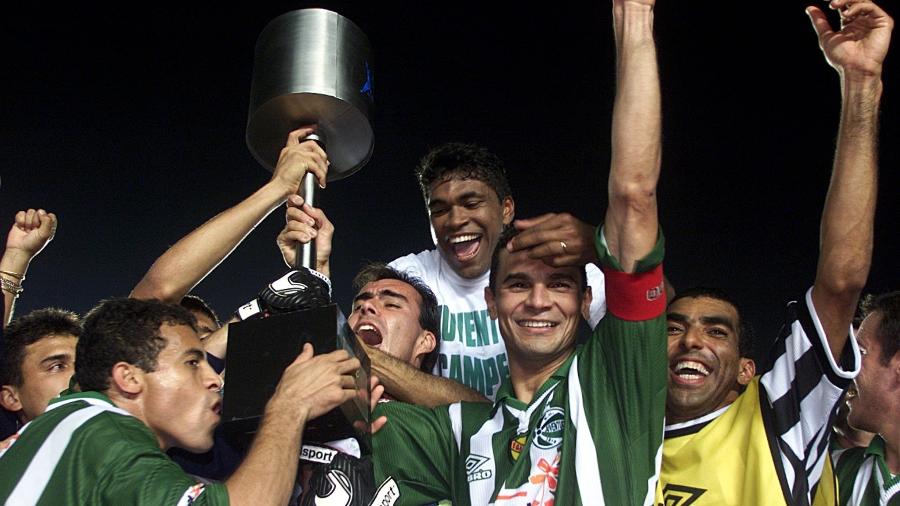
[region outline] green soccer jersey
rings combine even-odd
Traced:
[[[509,380],[501,386],[495,403],[459,403],[431,410],[393,401],[381,403],[374,415],[386,415],[389,423],[373,437],[376,482],[392,479],[399,496],[398,504],[421,504],[449,498],[455,506],[491,504],[589,505],[635,505],[652,503],[660,463],[666,388],[666,342],[664,305],[649,319],[630,321],[618,317],[612,305],[587,344],[580,348],[541,386],[528,406],[516,399]],[[653,252],[639,264],[638,272],[657,271],[661,281],[662,234]],[[602,246],[598,248],[607,271],[616,264]],[[608,277],[607,290],[617,290],[615,281]],[[645,290],[634,298],[652,296]],[[608,300],[622,293],[608,293]]]
[[[832,454],[835,464],[835,473],[838,479],[839,487],[839,504],[857,506],[900,506],[900,476],[892,475],[885,461],[885,442],[880,436],[876,436],[867,448],[854,448],[836,451]]]
[[[113,405],[108,398],[95,391],[62,396],[52,401],[46,412],[22,428],[7,447],[0,450],[0,503],[12,505],[228,505],[228,494],[223,484],[203,485],[183,472],[159,447],[156,437],[141,421]]]

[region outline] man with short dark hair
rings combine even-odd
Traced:
[[[549,505],[650,504],[654,497],[661,447],[666,388],[663,316],[665,305],[662,270],[663,238],[658,226],[656,190],[660,167],[660,98],[653,31],[653,2],[614,1],[612,5],[617,56],[617,92],[613,110],[612,151],[608,186],[609,198],[603,227],[593,242],[605,274],[609,309],[584,347],[576,347],[575,338],[580,319],[588,316],[592,295],[580,265],[552,265],[525,249],[511,251],[505,246],[515,231],[504,232],[495,244],[491,273],[495,283],[483,291],[490,317],[497,322],[509,359],[509,377],[500,387],[494,404],[462,402],[430,409],[394,401],[380,403],[375,414],[388,416],[388,423],[373,438],[376,481],[385,480],[382,489],[396,492],[397,504],[421,504],[448,498],[456,505],[509,504]]]
[[[859,369],[859,355],[851,326],[859,295],[866,282],[871,261],[877,181],[877,119],[882,87],[881,68],[889,45],[892,20],[882,9],[869,1],[835,0],[829,4],[841,14],[841,29],[833,32],[823,12],[814,6],[807,9],[827,62],[838,71],[841,81],[842,111],[831,181],[821,218],[819,253],[814,284],[803,297],[787,306],[785,324],[773,348],[769,368],[757,376],[755,364],[741,343],[746,340],[742,316],[728,296],[708,290],[683,292],[668,305],[669,366],[665,440],[657,504],[690,503],[696,506],[727,504],[833,504],[835,491],[827,460],[830,430],[837,404]]]
[[[900,290],[863,300],[863,306],[866,316],[858,332],[861,361],[860,371],[855,381],[857,395],[846,398],[850,410],[848,421],[853,428],[876,433],[868,447],[839,450],[833,453],[836,474],[840,484],[840,504],[859,506],[894,504],[900,500],[900,400]]]
[[[497,155],[478,145],[454,142],[437,146],[423,157],[415,173],[428,210],[435,249],[407,255],[390,262],[392,267],[409,272],[425,281],[437,295],[441,310],[440,353],[434,371],[436,375],[452,379],[478,391],[489,399],[493,399],[497,389],[508,375],[507,355],[497,325],[489,318],[483,294],[488,283],[491,255],[503,230],[513,224],[515,206],[503,163]],[[581,225],[579,238],[553,241],[555,255],[576,254],[582,250],[594,252],[591,240],[595,229],[567,215],[553,216],[552,222],[571,220]],[[590,323],[593,328],[604,313],[603,275],[592,264],[589,269],[589,282],[598,294],[592,303]],[[441,402],[428,402],[432,395],[424,391],[411,395],[416,401],[435,406]],[[530,221],[546,226],[547,215]],[[451,403],[457,399],[444,399]]]
[[[16,415],[20,424],[24,424],[43,413],[49,400],[57,396],[68,387],[70,379],[74,371],[76,344],[81,333],[81,324],[77,314],[60,309],[48,308],[36,310],[15,319],[6,329],[6,338],[0,351],[0,406]]]
[[[353,286],[357,294],[353,301],[353,307],[348,323],[353,331],[366,345],[426,372],[430,371],[436,359],[439,330],[439,320],[438,307],[435,295],[420,279],[380,263],[372,263],[363,267],[354,278]]]
[[[357,395],[351,375],[360,365],[343,350],[315,357],[309,344],[286,370],[269,403],[250,452],[236,472],[222,484],[203,485],[186,474],[164,454],[165,449],[176,446],[200,453],[211,448],[213,430],[219,421],[221,378],[207,365],[194,318],[186,309],[152,300],[114,299],[102,302],[86,316],[78,348],[76,378],[82,391],[55,398],[45,413],[20,430],[9,446],[0,451],[0,501],[9,504],[287,504],[294,479],[304,424]]]

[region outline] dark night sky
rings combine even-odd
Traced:
[[[151,7],[138,10],[92,7],[6,12],[0,22],[3,53],[0,154],[0,223],[28,206],[56,211],[61,221],[55,241],[32,263],[18,312],[50,305],[85,311],[103,297],[127,294],[157,256],[191,229],[255,191],[270,176],[252,158],[244,143],[255,38],[268,21],[286,11],[314,4],[274,3],[246,8]],[[490,6],[473,3],[387,2],[360,4],[318,3],[352,18],[368,35],[375,50],[375,154],[364,170],[327,188],[325,208],[337,228],[334,275],[338,301],[350,300],[349,280],[365,259],[386,260],[431,246],[424,206],[411,172],[417,160],[431,146],[449,140],[478,141],[495,151],[507,162],[520,218],[550,211],[568,211],[593,224],[602,220],[609,155],[609,127],[613,93],[613,44],[608,3]],[[838,79],[821,55],[801,1],[768,2],[763,9],[746,2],[666,1],[657,6],[656,24],[664,103],[664,160],[659,192],[661,220],[668,240],[666,272],[677,287],[714,283],[732,292],[747,305],[747,316],[768,337],[777,330],[783,303],[811,285],[815,271],[819,217],[828,181],[839,110]],[[897,225],[900,148],[900,77],[896,39],[886,67],[882,118],[881,183],[874,258],[869,290],[899,289]],[[283,218],[277,210],[196,290],[225,315],[284,270],[273,242]]]

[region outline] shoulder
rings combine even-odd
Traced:
[[[398,258],[390,262],[389,265],[394,268],[414,275],[421,276],[423,272],[428,272],[436,269],[440,261],[440,256],[437,250],[427,250],[417,253],[412,253]]]

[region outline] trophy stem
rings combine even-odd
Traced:
[[[313,173],[307,172],[302,182],[300,190],[300,194],[308,205],[312,207],[318,206],[318,202],[319,192],[318,183]],[[299,254],[295,261],[295,268],[306,267],[312,270],[316,270],[316,252],[315,239],[314,239],[305,244],[299,244]],[[314,140],[324,151],[325,147],[325,140],[322,134],[313,133],[307,136],[304,140]]]

